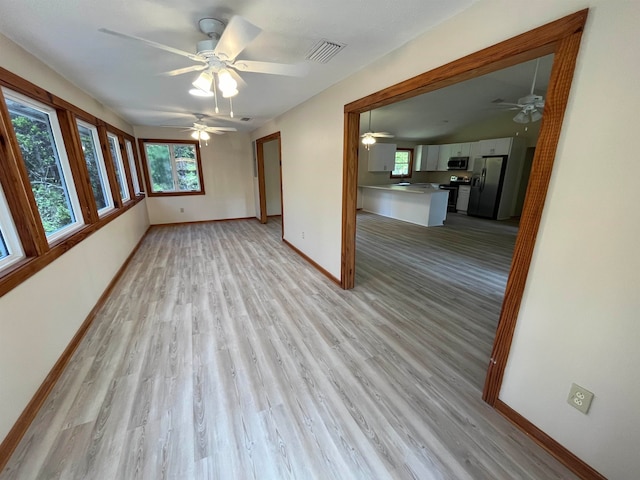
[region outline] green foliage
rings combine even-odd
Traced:
[[[33,110],[33,116],[22,115],[21,111],[26,110],[22,105],[18,111],[13,111],[11,107],[15,102],[8,101],[12,122],[29,177],[44,229],[47,235],[55,232],[75,221],[55,145],[48,118],[44,113]]]
[[[93,137],[90,129],[79,125],[79,131],[84,155],[89,175],[91,186],[98,210],[105,208],[107,204],[102,178],[97,159]]]
[[[148,161],[153,191],[179,191],[200,190],[200,185],[197,168],[195,148],[193,145],[173,144],[146,144],[145,149]],[[176,176],[178,181],[177,189],[174,183],[172,159],[175,159]]]

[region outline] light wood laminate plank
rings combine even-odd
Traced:
[[[152,228],[91,327],[55,388],[0,476],[0,480],[44,478],[146,479],[150,478],[213,479],[568,479],[576,477],[481,400],[481,388],[499,314],[517,225],[451,215],[445,227],[425,228],[370,214],[358,216],[357,288],[344,292],[281,242],[278,218],[264,225],[248,220]]]

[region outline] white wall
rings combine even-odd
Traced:
[[[144,200],[64,254],[51,264],[0,298],[0,403],[0,439],[4,438],[73,337],[116,273],[146,231],[149,224]]]
[[[612,479],[640,478],[640,456],[636,455],[640,439],[640,422],[636,407],[640,392],[638,340],[640,336],[640,256],[636,245],[640,232],[639,210],[635,207],[637,186],[635,148],[636,113],[640,105],[636,85],[640,70],[637,52],[640,2],[600,0],[511,0],[480,0],[467,10],[377,62],[285,114],[252,134],[254,139],[281,130],[285,238],[336,277],[340,272],[342,159],[343,155],[343,108],[346,103],[586,7],[592,7],[582,44],[539,236],[505,380],[500,398],[603,474]],[[565,403],[571,381],[579,383],[596,394],[591,413],[585,417]]]
[[[211,220],[252,217],[256,215],[254,199],[253,159],[249,134],[238,132],[221,135],[212,134],[207,146],[202,142],[201,154],[205,191],[205,195],[154,197],[147,197],[147,203],[151,224],[176,223]],[[190,132],[171,128],[134,126],[135,136],[139,138],[158,139],[191,139]],[[180,212],[181,207],[185,212]]]
[[[0,441],[4,438],[43,381],[120,267],[148,228],[149,222],[145,205],[143,201],[77,245],[39,272],[0,298]],[[0,66],[30,81],[127,132],[133,132],[132,128],[112,112],[64,79],[5,37],[0,34]]]
[[[279,152],[279,141],[276,139],[263,144],[265,180],[265,187],[267,215],[280,215],[282,211],[281,206],[281,202]]]

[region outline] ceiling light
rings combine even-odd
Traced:
[[[531,120],[532,122],[536,122],[540,120],[542,118],[542,114],[537,110],[533,110],[531,113]]]
[[[365,145],[371,145],[375,143],[376,143],[376,139],[372,135],[368,135],[364,134],[366,135],[363,137],[362,143]]]
[[[204,97],[213,97],[214,95],[215,94],[211,91],[204,91],[198,88],[193,88],[189,90],[190,94],[195,96]]]
[[[200,134],[200,139],[204,140],[206,141],[210,139],[210,135],[205,131],[201,131]]]
[[[235,96],[239,93],[237,89],[238,88],[231,90],[223,90],[222,93],[223,98],[230,98]]]
[[[223,69],[218,72],[218,87],[222,92],[224,97],[228,98],[234,95],[233,92],[235,91],[237,95],[237,83],[228,70]]]
[[[211,90],[211,86],[213,82],[213,75],[207,71],[203,71],[198,77],[192,84],[195,87],[205,92],[209,91]]]
[[[527,113],[523,110],[518,113],[513,119],[514,122],[522,124],[529,123],[529,119]]]
[[[197,140],[199,140],[200,136],[200,132],[197,130],[195,130],[191,135],[191,137]]]

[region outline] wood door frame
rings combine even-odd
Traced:
[[[344,289],[353,288],[355,283],[356,211],[358,163],[359,121],[361,113],[413,97],[552,53],[554,58],[541,127],[506,289],[483,392],[483,399],[492,406],[496,406],[528,273],[545,200],[574,71],[582,33],[589,9],[585,9],[494,45],[345,105],[344,110],[344,134],[341,285]]]
[[[281,142],[281,132],[279,131],[256,140],[256,148],[257,168],[260,210],[260,221],[263,225],[267,223],[266,189],[265,182],[264,151],[264,144],[276,140],[278,141],[278,158],[280,173],[280,192],[281,204],[282,226],[282,238],[284,238],[284,223],[283,206],[282,165]]]

